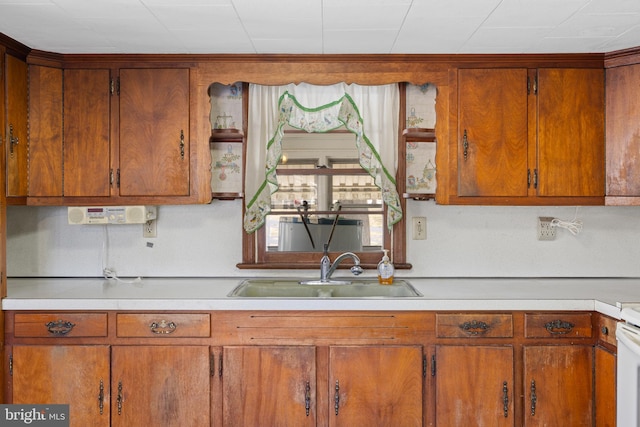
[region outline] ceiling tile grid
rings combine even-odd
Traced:
[[[34,49],[60,53],[247,53],[335,54],[364,53],[380,54],[501,53],[576,53],[607,52],[640,46],[640,1],[636,0],[184,0],[179,2],[170,0],[0,0],[0,32]]]

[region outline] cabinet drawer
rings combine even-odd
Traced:
[[[590,313],[543,313],[541,314],[525,314],[525,337],[530,338],[577,338],[587,338],[592,337],[592,318]]]
[[[475,314],[436,314],[436,336],[441,338],[480,337],[489,337],[493,338],[502,337],[513,337],[513,323],[511,314],[496,314],[479,313]]]
[[[604,342],[613,346],[617,346],[616,338],[616,334],[617,320],[603,315],[599,316],[598,329],[598,340]]]
[[[16,313],[14,317],[14,337],[107,337],[107,313],[31,313],[27,314],[21,313]]]
[[[159,313],[129,314],[121,313],[117,314],[116,327],[118,337],[157,337],[161,338],[184,337],[210,337],[210,314],[186,313]]]

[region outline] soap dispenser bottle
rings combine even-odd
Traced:
[[[388,256],[388,250],[384,249],[384,254],[381,261],[378,264],[377,269],[379,282],[380,284],[389,285],[393,284],[394,277],[394,273],[395,269]]]

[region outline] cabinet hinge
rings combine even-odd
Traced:
[[[11,377],[13,374],[13,356],[14,355],[10,354],[9,359],[9,373]]]
[[[532,81],[531,77],[527,76],[527,95],[533,94],[536,95],[538,91],[537,76],[534,76]]]
[[[436,359],[435,355],[432,355],[431,360],[431,376],[435,376],[436,374]]]
[[[423,355],[423,377],[426,378],[427,374],[427,356],[425,355]]]
[[[114,94],[118,96],[120,95],[120,81],[119,77],[115,78],[111,78],[110,81],[110,93],[113,97]]]

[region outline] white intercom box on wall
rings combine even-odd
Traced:
[[[114,206],[104,207],[93,206],[89,207],[68,207],[68,224],[142,224],[157,218],[157,206]]]

